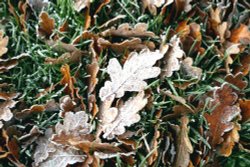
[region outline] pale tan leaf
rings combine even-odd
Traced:
[[[120,135],[124,133],[125,133],[125,127],[128,127],[137,122],[140,120],[140,115],[137,113],[143,108],[144,108],[147,103],[147,98],[144,97],[144,92],[142,91],[135,96],[131,98],[127,101],[121,107],[117,108],[111,108],[107,110],[102,113],[103,114],[101,118],[102,126],[104,133],[103,137],[106,138],[111,139],[115,137],[115,135]]]
[[[4,33],[1,29],[0,32],[0,57],[6,53],[7,53],[8,49],[7,47],[9,39],[6,35],[4,38]]]
[[[170,77],[172,76],[174,71],[178,71],[179,70],[181,65],[180,64],[180,60],[183,56],[184,55],[184,51],[180,48],[179,43],[180,45],[180,39],[176,37],[178,36],[173,36],[171,39],[169,44],[170,48],[169,48],[167,53],[164,56],[162,63],[163,65],[162,64],[161,78]]]
[[[117,59],[113,58],[114,59],[110,59],[107,69],[108,74],[110,75],[111,81],[106,81],[104,87],[101,88],[99,93],[99,97],[100,97],[102,101],[104,101],[108,98],[109,98],[113,95],[118,98],[122,97],[124,95],[125,91],[134,91],[138,92],[143,90],[147,85],[147,83],[143,80],[156,77],[158,76],[160,72],[160,68],[156,67],[152,67],[155,63],[155,62],[163,57],[163,53],[162,55],[158,50],[154,52],[152,52],[148,50],[144,50],[139,53],[133,52],[130,55],[130,59],[129,59],[125,62],[123,68],[120,64]]]
[[[199,80],[201,79],[202,73],[202,69],[197,67],[192,66],[193,62],[193,59],[189,57],[188,57],[183,60],[181,66],[182,64],[182,68],[185,74],[191,77],[196,78]]]
[[[74,0],[74,4],[73,5],[74,9],[78,12],[80,12],[82,9],[89,8],[90,4],[92,0]]]
[[[74,164],[78,162],[83,162],[85,159],[86,155],[82,155],[79,151],[71,147],[65,147],[57,145],[56,145],[50,141],[50,139],[53,133],[52,129],[47,129],[44,137],[40,137],[36,142],[38,145],[36,148],[34,155],[34,160],[33,167],[51,167],[49,166],[58,167],[65,167],[71,164]]]

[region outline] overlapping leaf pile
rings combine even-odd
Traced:
[[[234,166],[249,166],[250,150],[250,98],[249,94],[250,64],[250,35],[249,2],[242,0],[214,1],[204,0],[200,1],[184,0],[144,0],[140,1],[108,0],[95,1],[87,0],[19,0],[4,0],[0,5],[0,154],[0,166],[66,167],[71,166],[171,166],[180,167],[229,165]]]

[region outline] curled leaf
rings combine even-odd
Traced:
[[[9,39],[6,35],[4,38],[4,32],[2,31],[0,31],[0,57],[6,53],[7,53],[8,49],[7,47]]]
[[[55,27],[55,20],[49,16],[47,12],[42,12],[39,17],[39,21],[38,34],[42,37],[49,38],[52,34]]]
[[[157,36],[153,33],[154,32],[148,31],[147,32],[148,26],[146,23],[139,23],[134,26],[134,28],[130,27],[131,26],[127,23],[123,23],[125,24],[122,24],[116,29],[113,27],[107,30],[100,33],[100,35],[105,37],[110,36],[115,36],[128,38],[131,37],[149,37],[153,38]]]
[[[178,71],[179,70],[181,65],[180,64],[180,60],[183,56],[184,55],[184,51],[180,48],[179,43],[180,43],[180,39],[175,36],[171,38],[169,46],[170,46],[170,48],[166,54],[165,54],[163,59],[162,64],[161,78],[170,77],[171,77],[174,71]]]

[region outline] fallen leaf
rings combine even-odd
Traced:
[[[233,70],[234,70],[233,73],[236,74],[240,72],[243,72],[241,73],[245,76],[249,73],[250,69],[250,55],[242,55],[240,58],[240,65],[236,66]]]
[[[79,12],[84,9],[87,8],[91,7],[90,6],[91,0],[74,0],[73,7],[77,12]]]
[[[5,95],[4,99],[2,95],[0,99],[1,99],[5,100],[2,102],[1,100],[0,105],[0,130],[3,126],[3,121],[7,121],[11,120],[11,119],[13,116],[13,114],[10,109],[14,107],[15,107],[15,105],[19,102],[14,100],[14,99],[18,97],[18,95],[20,94],[17,93],[13,94],[13,96],[6,98],[6,97]]]
[[[245,42],[243,43],[249,44],[250,42],[250,31],[248,30],[248,26],[243,24],[241,24],[240,27],[237,28],[232,30],[231,33],[230,41],[234,43]]]
[[[98,81],[97,75],[99,70],[99,67],[98,62],[93,62],[90,64],[88,64],[86,68],[87,72],[90,76],[88,79],[88,93],[91,94],[95,89],[95,87]]]
[[[50,37],[53,33],[53,31],[55,27],[55,20],[49,16],[47,12],[41,12],[41,14],[39,16],[39,23],[38,32],[39,36],[49,39]]]
[[[8,36],[5,36],[4,38],[4,33],[1,29],[0,34],[0,57],[2,57],[6,52],[7,54],[8,48],[7,47],[9,39]]]
[[[192,65],[193,63],[193,59],[189,57],[188,57],[184,59],[181,64],[181,67],[184,73],[185,74],[193,78],[195,78],[199,80],[201,79],[202,73],[202,69],[197,67],[193,67]]]
[[[131,51],[141,51],[141,50],[149,48],[151,50],[153,50],[155,47],[154,43],[151,42],[145,43],[144,44],[140,38],[134,38],[127,40],[122,41],[124,42],[116,43],[112,43],[107,40],[103,39],[104,38],[99,38],[97,41],[98,45],[102,48],[110,48],[116,52],[119,53],[123,53],[128,50]]]
[[[65,167],[69,165],[74,164],[78,162],[83,162],[87,156],[82,154],[77,150],[71,147],[65,147],[54,144],[49,140],[52,136],[53,132],[51,128],[50,128],[46,130],[45,135],[44,137],[41,137],[36,141],[37,145],[36,149],[34,153],[34,161],[32,165],[34,167],[46,167],[50,166],[57,167]]]
[[[241,110],[242,121],[245,122],[249,120],[250,118],[250,100],[247,99],[245,100],[240,99],[239,101],[239,105]]]
[[[224,141],[223,136],[226,132],[230,132],[234,128],[235,124],[231,121],[235,118],[240,115],[240,109],[235,103],[238,97],[236,93],[234,93],[231,87],[227,84],[223,84],[221,87],[215,90],[213,95],[213,99],[210,104],[210,109],[214,108],[211,114],[205,113],[205,117],[209,125],[210,133],[210,137],[209,142],[213,148],[216,148],[217,144],[220,144]]]
[[[66,85],[65,92],[71,96],[71,98],[75,98],[75,93],[77,88],[74,87],[74,85],[76,81],[76,79],[75,78],[71,76],[70,72],[70,68],[68,64],[66,64],[62,66],[60,70],[63,76],[63,77],[60,82],[61,85]]]
[[[127,91],[136,91],[138,92],[143,90],[147,85],[147,83],[143,80],[151,78],[158,76],[160,72],[160,68],[156,67],[152,67],[155,63],[155,62],[163,57],[163,53],[162,55],[158,50],[154,52],[152,52],[148,50],[143,50],[138,54],[137,52],[133,52],[130,54],[130,58],[124,64],[123,69],[122,67],[116,58],[110,59],[107,69],[108,74],[110,75],[111,81],[106,81],[104,85],[100,90],[99,95],[99,96],[103,102],[104,101],[108,98],[113,95],[118,98],[123,96],[126,90]]]
[[[45,109],[44,105],[32,105],[29,109],[25,109],[20,112],[17,112],[15,115],[16,118],[19,119],[25,119],[30,116],[34,114],[40,113],[45,111]]]
[[[143,10],[148,9],[152,15],[157,15],[157,8],[158,8],[164,5],[165,7],[165,5],[167,6],[171,4],[172,2],[173,4],[173,0],[142,0],[143,8]]]
[[[133,27],[135,28],[129,27],[131,26],[127,23],[123,23],[125,24],[121,24],[117,29],[114,27],[111,28],[100,33],[100,35],[105,37],[110,36],[115,36],[128,38],[133,37],[148,37],[155,38],[156,36],[153,32],[149,31],[147,31],[148,27],[149,26],[145,23],[138,23]]]
[[[193,153],[193,147],[190,140],[188,136],[188,126],[189,120],[187,116],[183,116],[181,119],[181,125],[179,126],[176,125],[174,126],[173,127],[176,132],[177,136],[176,146],[177,148],[176,153],[176,157],[174,165],[176,167],[184,167],[188,166],[190,159],[190,154]]]
[[[17,56],[7,59],[1,59],[0,57],[0,73],[6,72],[7,71],[13,68],[18,65],[18,61],[26,57],[30,57],[29,56],[28,54],[22,54],[18,56]]]
[[[144,92],[142,91],[135,96],[131,98],[127,101],[121,107],[117,108],[113,107],[103,111],[100,116],[100,120],[102,124],[101,127],[103,131],[104,132],[103,137],[109,139],[113,139],[116,135],[120,135],[124,133],[125,133],[125,127],[128,127],[137,122],[140,120],[140,115],[137,113],[143,108],[144,108],[147,103],[147,98],[144,97]]]
[[[230,156],[235,145],[235,143],[238,143],[239,141],[240,136],[239,135],[238,131],[240,130],[240,126],[239,124],[235,124],[233,129],[229,132],[224,135],[224,140],[220,147],[219,146],[219,151],[220,155],[227,157],[229,157]]]
[[[81,53],[83,52],[76,50],[78,51],[74,51],[71,53],[67,52],[63,54],[57,58],[52,58],[48,57],[45,59],[45,63],[48,64],[54,64],[52,65],[57,64],[72,63],[79,63],[83,54]]]
[[[248,85],[247,81],[244,81],[243,78],[244,77],[242,73],[238,73],[234,75],[233,74],[229,74],[225,77],[225,81],[226,81],[231,84],[238,88],[239,91],[243,91],[247,86]]]
[[[97,28],[101,29],[110,27],[112,25],[121,19],[127,18],[126,17],[126,15],[119,15],[109,20]]]
[[[170,77],[172,76],[174,71],[178,71],[179,70],[181,66],[180,64],[180,60],[179,59],[183,57],[184,53],[183,49],[182,51],[179,45],[180,41],[180,39],[175,36],[171,38],[169,45],[170,47],[168,51],[164,56],[163,60],[162,61],[162,66],[161,77],[162,79],[166,77]]]

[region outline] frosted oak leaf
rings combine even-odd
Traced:
[[[139,92],[143,90],[147,85],[147,83],[143,80],[156,77],[160,74],[160,68],[158,67],[153,67],[157,60],[161,59],[164,55],[158,51],[159,50],[152,52],[148,50],[143,50],[139,53],[133,51],[130,55],[130,59],[129,59],[125,62],[123,68],[120,64],[116,58],[114,58],[110,59],[107,69],[107,73],[110,75],[111,81],[106,81],[104,85],[100,90],[99,96],[103,102],[104,101],[114,95],[115,95],[116,98],[120,98],[124,95],[125,91],[134,91]]]
[[[141,116],[137,113],[143,108],[144,108],[147,103],[148,99],[144,97],[144,91],[142,91],[135,96],[131,98],[127,101],[121,107],[117,108],[113,107],[108,109],[109,110],[104,111],[103,115],[101,119],[103,123],[103,129],[104,133],[103,137],[106,138],[111,139],[115,137],[115,135],[120,135],[124,133],[125,133],[125,127],[128,127],[135,123],[139,122]]]

